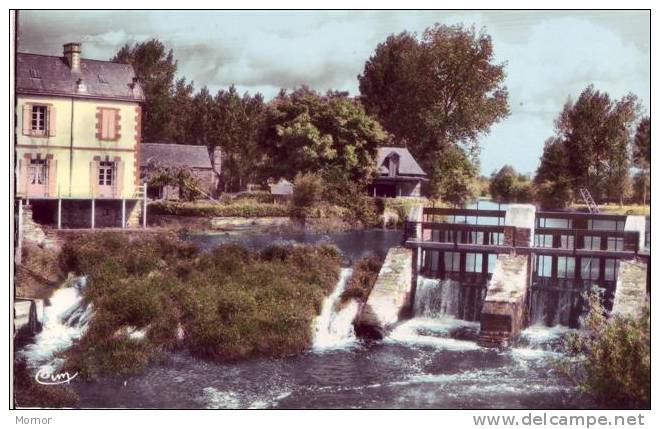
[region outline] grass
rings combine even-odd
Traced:
[[[646,205],[632,204],[620,206],[619,204],[613,204],[610,203],[606,204],[599,204],[599,208],[602,213],[614,214],[623,215],[639,215],[650,216],[650,206]],[[577,204],[575,203],[571,205],[571,208],[584,211],[587,210],[586,206],[583,204]]]
[[[348,281],[344,290],[340,298],[340,302],[344,303],[352,299],[354,299],[361,303],[365,303],[377,279],[383,260],[374,256],[368,256],[359,260],[355,265],[353,273]]]
[[[95,313],[86,333],[67,353],[67,367],[90,379],[102,374],[135,374],[170,351],[180,347],[199,357],[220,361],[234,361],[254,357],[278,357],[298,353],[310,347],[312,339],[311,322],[320,311],[321,301],[334,287],[338,279],[340,252],[332,246],[274,246],[257,254],[235,244],[223,245],[208,253],[201,253],[194,247],[168,236],[143,237],[132,240],[115,232],[78,237],[64,245],[61,262],[64,269],[89,276],[84,298],[93,305]],[[128,329],[140,329],[146,332],[145,339],[135,340],[125,334]]]

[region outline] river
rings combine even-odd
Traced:
[[[326,301],[317,322],[314,349],[303,354],[279,359],[256,359],[233,364],[221,364],[200,360],[182,352],[172,354],[163,362],[149,367],[144,374],[132,377],[108,377],[92,382],[75,379],[71,384],[80,395],[80,406],[90,408],[439,408],[521,408],[525,409],[590,408],[594,405],[561,379],[555,368],[555,361],[560,356],[555,345],[569,329],[559,326],[551,328],[538,325],[527,328],[514,346],[503,351],[479,347],[476,343],[452,338],[452,333],[461,330],[477,330],[477,323],[453,319],[445,310],[432,311],[420,310],[415,318],[403,323],[381,342],[362,343],[353,336],[351,323],[353,308],[342,314],[333,314],[330,309],[351,270],[344,268],[336,290]],[[370,253],[384,256],[389,247],[401,243],[401,230],[372,230],[322,234],[299,232],[264,234],[191,236],[202,248],[210,248],[226,241],[240,242],[256,250],[274,242],[335,243],[350,262]],[[44,332],[24,352],[33,366],[48,364],[54,352],[69,345],[84,328],[86,321],[72,323],[79,331],[71,330],[71,316],[81,301],[81,295],[63,288],[53,298],[57,308],[48,313]]]

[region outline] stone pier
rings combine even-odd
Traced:
[[[507,346],[512,338],[518,335],[524,328],[524,317],[527,292],[530,284],[531,270],[531,264],[529,255],[521,255],[511,254],[498,256],[492,276],[487,286],[487,292],[481,312],[480,323],[479,344],[486,346]],[[512,204],[507,209],[505,217],[505,228],[504,237],[504,245],[523,247],[531,247],[534,241],[535,209],[534,205],[520,204]]]
[[[402,247],[391,247],[388,252],[375,284],[366,302],[355,321],[355,329],[358,336],[375,339],[382,339],[400,319],[401,315],[410,309],[411,301],[411,278],[413,274],[413,250]]]
[[[613,315],[629,316],[636,317],[640,316],[643,308],[648,303],[647,286],[647,267],[646,263],[638,261],[627,261],[619,260],[618,272],[615,295],[612,310]]]

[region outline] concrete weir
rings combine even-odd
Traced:
[[[530,285],[530,277],[531,269],[528,255],[504,254],[498,256],[491,278],[487,286],[487,291],[481,312],[480,323],[479,344],[487,346],[507,346],[511,338],[517,336],[524,327],[524,314],[527,291]],[[512,246],[531,247],[533,243],[536,210],[533,205],[523,204],[512,204],[507,209],[505,219],[505,225],[504,244]]]
[[[358,336],[375,339],[382,339],[399,320],[401,315],[410,308],[412,271],[413,250],[402,247],[392,247],[388,252],[380,271],[376,282],[367,300],[355,322],[355,331]]]

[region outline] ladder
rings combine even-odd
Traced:
[[[600,213],[598,206],[595,202],[587,188],[580,188],[579,191],[583,200],[585,203],[589,212],[589,213],[596,214]]]

